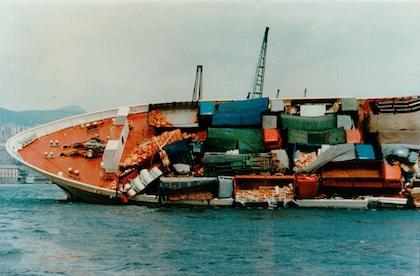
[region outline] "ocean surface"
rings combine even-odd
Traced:
[[[420,275],[420,212],[412,210],[316,210],[290,209],[266,210],[151,208],[135,206],[107,206],[67,202],[63,192],[53,185],[0,185],[0,275],[41,275],[45,274],[78,275],[264,275]]]

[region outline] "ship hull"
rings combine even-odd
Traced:
[[[83,202],[96,204],[113,205],[122,203],[116,199],[118,198],[106,196],[95,193],[88,192],[83,190],[72,187],[70,183],[64,184],[65,183],[58,184],[60,183],[53,183],[55,184],[64,191],[67,196],[67,200],[75,202]]]

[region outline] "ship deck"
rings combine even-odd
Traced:
[[[112,119],[106,119],[98,122],[99,126],[93,130],[89,130],[83,125],[66,128],[41,137],[30,144],[22,148],[19,152],[24,161],[45,171],[55,174],[62,172],[64,177],[69,179],[78,181],[99,187],[111,189],[115,188],[111,180],[103,179],[100,172],[102,159],[101,157],[95,158],[80,157],[60,156],[63,151],[63,146],[86,141],[93,137],[99,138],[103,140],[114,139],[118,139],[122,130],[122,126],[113,125]],[[138,144],[145,139],[150,138],[155,134],[154,129],[148,126],[147,121],[147,112],[141,112],[143,113],[131,114],[127,117],[130,127],[130,131],[125,144],[122,160],[130,153],[131,153]],[[68,173],[68,168],[75,170],[79,170],[80,177],[76,178]],[[59,140],[59,146],[54,147],[50,146],[50,140]],[[46,158],[43,152],[54,152],[54,158]]]

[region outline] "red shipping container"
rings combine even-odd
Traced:
[[[397,181],[385,181],[384,186],[384,188],[395,189],[401,189],[401,181],[399,180]]]
[[[298,194],[298,198],[301,199],[312,199],[316,197],[318,192],[318,185],[319,179],[317,175],[296,175],[296,181]]]
[[[200,141],[206,141],[207,137],[207,131],[205,130],[199,130],[197,134]]]
[[[359,144],[363,143],[363,139],[361,131],[358,129],[346,129],[345,131],[346,135],[346,139],[347,143]]]
[[[264,143],[267,144],[277,143],[280,141],[280,137],[279,133],[277,129],[263,129],[263,131]]]
[[[400,181],[401,179],[401,169],[399,165],[391,165],[386,162],[383,162],[383,171],[384,179],[387,181]]]

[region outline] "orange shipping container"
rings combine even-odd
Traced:
[[[401,179],[401,169],[399,165],[391,165],[386,162],[383,162],[383,169],[384,179],[387,181],[400,181]]]
[[[263,133],[264,141],[265,144],[277,143],[280,141],[280,137],[279,133],[277,129],[263,129]]]
[[[359,144],[363,143],[363,139],[361,131],[358,129],[346,129],[345,131],[346,135],[346,139],[347,143],[350,143]]]

